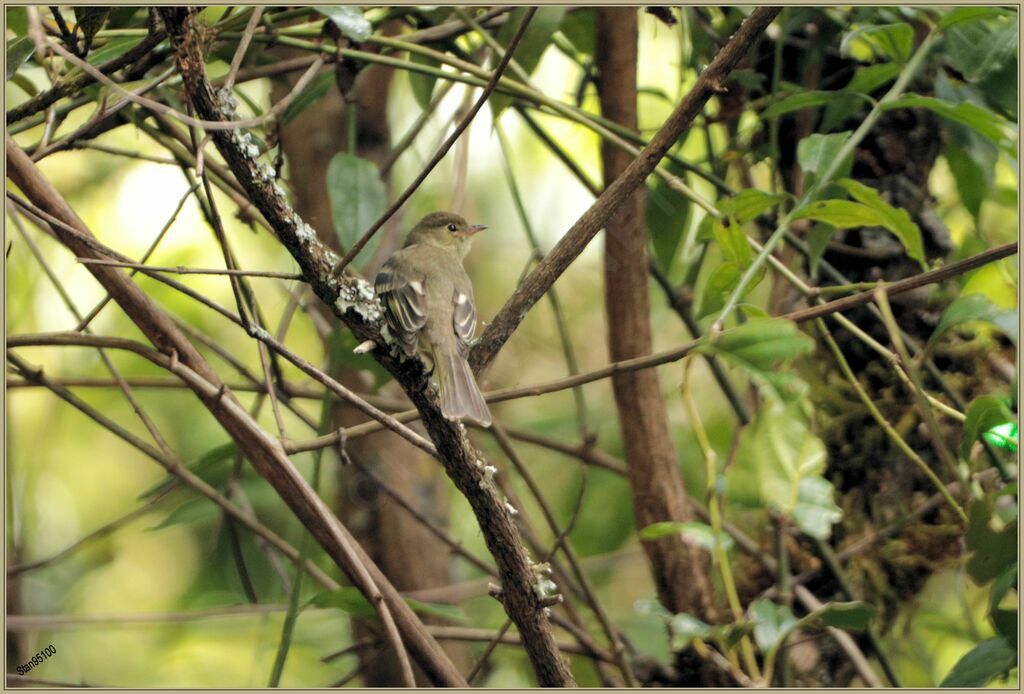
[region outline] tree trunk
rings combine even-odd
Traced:
[[[655,369],[616,374],[612,381],[627,462],[637,530],[658,521],[687,521],[693,518],[669,432],[667,415]],[[647,251],[644,218],[644,187],[640,187],[610,220],[605,229],[605,293],[610,359],[615,362],[653,353],[647,275]],[[636,7],[598,9],[598,85],[602,116],[633,130],[637,129],[636,82],[638,32]],[[688,612],[707,620],[713,617],[714,610],[706,555],[676,535],[642,543],[663,605],[672,612]],[[628,165],[632,157],[605,141],[601,149],[605,186],[609,185]]]

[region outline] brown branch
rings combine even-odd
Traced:
[[[752,44],[779,12],[780,8],[758,7],[744,22],[736,33],[702,72],[694,86],[638,156],[566,233],[534,271],[530,273],[495,317],[471,352],[470,363],[478,373],[487,367],[532,307],[575,259],[629,196],[646,178],[702,110],[709,98],[721,90],[727,77]]]
[[[176,274],[219,275],[228,275],[296,280],[304,279],[301,274],[272,271],[265,271],[245,270],[233,268],[196,268],[180,266],[175,267],[146,265],[145,263],[134,263],[100,259],[76,258],[79,263],[122,268],[141,269],[157,272]]]
[[[94,75],[84,72],[57,82],[54,86],[6,112],[6,121],[8,125],[42,111],[62,98],[76,93],[96,81]],[[108,75],[144,57],[160,44],[167,37],[162,30],[156,30],[147,35],[142,41],[122,54],[99,66],[98,71],[104,75]]]
[[[488,546],[503,577],[503,605],[524,636],[525,647],[541,684],[555,686],[573,685],[573,680],[557,649],[543,607],[533,590],[535,579],[528,556],[495,488],[476,463],[482,456],[469,444],[464,428],[440,415],[435,394],[428,389],[421,361],[400,358],[379,348],[374,356],[397,378],[419,411],[448,474],[473,508]],[[360,341],[370,339],[382,345],[379,330],[381,310],[368,284],[347,275],[336,278],[332,272],[338,258],[319,242],[315,233],[292,209],[267,167],[261,167],[247,151],[250,140],[248,135],[220,130],[213,132],[213,142],[245,191],[297,263],[316,294],[338,314]],[[189,100],[198,115],[207,120],[230,120],[205,74],[205,63],[197,40],[194,11],[183,8],[162,8]],[[437,675],[437,667],[428,662],[427,667]]]
[[[175,373],[185,378],[203,403],[236,442],[256,469],[273,487],[336,563],[353,581],[379,611],[383,620],[396,619],[402,626],[402,633],[421,666],[441,684],[460,685],[465,683],[441,648],[425,630],[422,623],[393,587],[295,468],[278,442],[267,435],[243,410],[207,362],[169,317],[120,270],[90,265],[89,270],[170,365],[169,354],[174,356]],[[96,258],[95,239],[70,206],[8,134],[5,144],[8,175],[33,203],[63,223],[53,226],[54,233],[76,256]],[[78,230],[70,234],[65,226]]]
[[[431,159],[421,170],[416,177],[380,217],[347,252],[335,269],[335,274],[339,276],[374,235],[412,195],[443,158],[470,124],[491,95],[505,71],[537,8],[533,7],[529,9],[523,18],[504,55],[499,62],[479,98],[460,121],[452,133],[440,146]]]

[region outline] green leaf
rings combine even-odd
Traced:
[[[882,86],[896,79],[903,67],[897,63],[881,63],[873,65],[864,66],[858,69],[848,84],[840,92],[866,96]],[[830,102],[826,107],[819,128],[819,132],[824,133],[830,132],[841,125],[856,112],[861,105],[860,101],[845,99],[840,99]]]
[[[660,268],[668,275],[678,259],[678,253],[686,231],[689,226],[693,207],[690,200],[672,188],[661,177],[653,177],[653,181],[648,185],[645,220],[648,234],[652,244],[654,257]]]
[[[697,618],[685,613],[680,613],[672,616],[668,621],[668,625],[671,635],[671,642],[670,646],[673,651],[680,651],[686,648],[696,639],[706,639],[712,635],[712,628],[706,623]]]
[[[938,24],[941,29],[947,29],[962,23],[968,22],[972,22],[999,16],[1006,16],[1010,13],[1005,9],[997,7],[968,6],[956,8],[944,13]]]
[[[1015,21],[1003,22],[976,22],[962,23],[947,30],[946,35],[945,52],[950,62],[963,76],[969,82],[976,82],[1002,67],[1007,61],[1013,59],[1017,48],[1017,29]]]
[[[745,323],[721,334],[716,339],[703,342],[697,347],[697,351],[712,353],[724,357],[742,368],[755,373],[772,370],[777,362],[788,360],[813,351],[814,341],[800,331],[794,322],[775,318],[752,318]]]
[[[752,249],[739,224],[724,222],[720,220],[716,220],[712,227],[713,236],[725,260],[734,263],[742,269],[746,269],[752,262],[754,257]]]
[[[34,42],[27,37],[13,39],[7,43],[5,55],[6,56],[5,71],[5,82],[10,80],[33,53],[35,49]]]
[[[566,13],[560,27],[561,32],[579,53],[586,55],[593,55],[596,49],[596,10],[589,8],[578,8],[572,12]]]
[[[980,164],[962,147],[952,141],[947,141],[943,154],[946,159],[957,186],[961,201],[974,218],[976,226],[980,216],[982,203],[990,193],[992,184],[992,174],[995,164],[993,160],[991,167],[985,167]]]
[[[6,10],[6,27],[14,32],[17,37],[23,37],[27,35],[27,29],[28,25],[27,18],[27,8],[23,6],[18,7],[8,7]]]
[[[983,687],[993,679],[1006,673],[1017,664],[1017,651],[1004,638],[998,637],[981,642],[961,658],[942,682],[940,686],[954,688]]]
[[[754,625],[753,632],[755,641],[762,652],[766,653],[778,647],[786,636],[798,622],[790,609],[786,606],[777,604],[769,600],[759,599],[751,603],[748,608],[748,618]]]
[[[806,237],[806,241],[809,251],[808,259],[810,271],[814,273],[822,257],[837,229],[829,224],[821,223],[815,223],[808,232]]]
[[[970,460],[970,452],[974,443],[981,438],[982,434],[996,426],[1007,422],[1011,422],[1015,419],[1003,400],[995,396],[987,395],[976,398],[967,409],[963,437],[960,449],[961,456],[966,460]]]
[[[639,534],[640,539],[652,540],[681,533],[684,538],[709,551],[715,549],[715,534],[710,525],[697,521],[680,522],[676,521],[664,521],[651,524],[642,529]],[[728,551],[733,547],[734,542],[730,536],[723,532],[719,532],[718,541],[723,548]]]
[[[567,8],[551,5],[538,8],[512,56],[528,75],[533,73],[550,43],[554,32],[558,30],[567,12]],[[510,12],[508,21],[503,24],[496,36],[501,45],[507,47],[522,21],[529,8],[521,7]],[[490,98],[495,121],[506,107],[512,103],[512,97],[496,93]]]
[[[728,296],[738,284],[742,274],[742,269],[734,262],[725,261],[714,268],[702,288],[696,314],[697,319],[703,318],[717,311],[723,307]],[[751,283],[746,293],[751,290],[753,283]]]
[[[218,515],[219,508],[206,497],[199,497],[186,501],[176,508],[160,523],[146,530],[154,531],[181,524],[212,519]]]
[[[425,110],[429,108],[437,79],[437,75],[431,75],[409,70],[408,77],[413,96],[420,107]],[[440,63],[432,57],[410,52],[409,57],[411,62],[425,65],[436,68],[440,68]]]
[[[370,36],[372,32],[372,26],[357,6],[315,6],[316,10],[335,24],[344,36],[356,43],[365,42]]]
[[[870,98],[863,94],[847,92],[827,91],[817,91],[809,90],[793,94],[773,103],[761,113],[761,119],[769,120],[791,112],[801,110],[805,108],[822,106],[838,102],[844,102],[855,107],[858,102],[872,102]]]
[[[920,229],[904,209],[894,207],[884,200],[877,190],[852,179],[840,179],[837,184],[842,187],[857,201],[871,208],[878,214],[881,221],[881,225],[893,233],[900,241],[910,257],[918,261],[922,267],[926,266],[923,243]]]
[[[754,219],[764,212],[774,207],[784,200],[785,196],[781,194],[773,194],[755,189],[744,189],[732,197],[718,201],[719,210],[725,214],[733,217],[741,224],[745,223]]]
[[[1017,521],[1007,523],[997,530],[992,525],[993,520],[990,499],[979,499],[972,503],[969,510],[969,520],[965,540],[967,548],[974,553],[967,562],[967,572],[977,584],[984,584],[996,578],[1006,570],[1017,563]]]
[[[83,43],[83,47],[87,47],[91,45],[93,39],[97,33],[103,26],[111,11],[111,7],[88,7],[80,6],[74,8],[76,20],[81,28],[84,39]]]
[[[847,33],[843,38],[840,47],[841,55],[852,55],[859,58],[861,51],[867,50],[872,57],[891,60],[904,64],[910,57],[913,51],[914,31],[908,23],[900,22],[891,24],[866,26]]]
[[[898,99],[886,102],[881,106],[885,111],[903,108],[925,108],[949,120],[968,126],[991,142],[1016,161],[1016,145],[1011,134],[1012,126],[991,110],[970,102],[953,103],[941,99],[913,94],[908,94]]]
[[[867,629],[875,610],[866,603],[858,601],[852,602],[837,602],[827,603],[812,613],[826,626],[851,631],[863,631]]]
[[[1018,568],[1015,564],[1007,569],[995,579],[991,588],[989,604],[990,618],[997,633],[1003,636],[1014,648],[1018,648],[1018,636],[1017,632],[1018,618],[1018,612],[1016,608],[1017,597],[1012,598],[1013,607],[1009,609],[1000,607],[1003,599],[1011,589],[1017,589]]]
[[[798,163],[805,174],[812,175],[816,177],[825,171],[828,167],[838,156],[841,149],[850,136],[849,130],[837,133],[827,134],[813,134],[803,139],[798,143],[797,150]],[[839,168],[845,170],[846,164]]]
[[[876,211],[861,203],[845,200],[833,200],[814,201],[799,209],[794,215],[794,219],[809,219],[829,224],[837,228],[851,228],[881,226],[881,220]]]
[[[832,525],[842,519],[842,512],[834,501],[834,489],[832,483],[819,475],[801,479],[798,486],[797,499],[791,511],[792,519],[797,526],[808,535],[820,539],[828,539]]]
[[[832,199],[810,202],[795,212],[794,219],[809,219],[827,224],[837,228],[882,227],[893,233],[904,247],[909,256],[925,267],[924,252],[920,230],[905,211],[891,206],[882,199],[877,191],[850,179],[844,179],[840,184],[854,196],[858,198],[859,202]]]
[[[452,605],[436,603],[430,603],[419,601],[408,597],[403,599],[415,613],[421,614],[456,622],[463,622],[467,620],[467,615],[461,608]]]
[[[946,332],[955,327],[971,321],[982,321],[990,323],[1007,335],[1012,340],[1016,340],[1018,325],[1018,317],[1017,312],[1011,309],[1003,309],[993,303],[985,294],[977,293],[972,293],[957,298],[944,310],[935,329],[929,339],[928,346],[932,347]]]
[[[320,592],[309,599],[306,605],[323,608],[337,608],[350,615],[362,617],[374,617],[376,612],[371,604],[359,590],[353,587],[343,587],[336,590]]]
[[[286,107],[281,117],[282,124],[286,124],[327,94],[335,83],[335,75],[330,71],[318,74]]]
[[[770,397],[758,411],[753,421],[742,433],[736,460],[726,473],[727,493],[731,501],[748,507],[773,509],[788,515],[801,530],[821,539],[828,538],[832,524],[841,518],[841,512],[832,500],[832,484],[820,476],[825,466],[827,454],[823,442],[811,432],[799,401],[787,404]]]
[[[896,79],[900,73],[902,69],[898,64],[890,63],[865,66],[858,69],[848,84],[843,88],[843,92],[869,94],[884,85]]]
[[[383,214],[386,204],[387,192],[376,165],[367,160],[345,152],[335,154],[329,164],[326,177],[328,195],[331,205],[332,219],[342,247],[347,249],[352,247],[371,225]],[[357,262],[371,257],[380,238],[378,233],[357,256]]]
[[[94,66],[99,66],[123,54],[142,41],[135,37],[119,37],[110,40],[100,47],[90,51],[87,57],[87,62]]]
[[[221,477],[226,480],[228,466],[222,465],[224,461],[234,456],[238,450],[237,444],[229,442],[215,447],[204,453],[194,461],[184,467],[208,483],[218,482],[215,486],[219,486],[219,479]],[[173,484],[179,479],[176,475],[168,474],[163,479],[140,494],[136,499],[141,500],[148,499],[162,492]]]

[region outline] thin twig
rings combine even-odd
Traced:
[[[290,280],[303,280],[302,274],[271,271],[244,270],[233,268],[198,268],[179,266],[172,267],[147,265],[143,263],[133,263],[102,259],[76,258],[78,262],[85,264],[105,265],[111,267],[142,269],[157,272],[176,274],[215,275],[226,275],[256,277]]]

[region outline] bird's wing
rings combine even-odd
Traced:
[[[458,350],[461,356],[466,357],[475,331],[476,321],[476,312],[475,305],[472,295],[457,288],[453,296],[453,326],[457,341]]]
[[[375,291],[384,303],[386,309],[385,314],[388,324],[395,336],[401,343],[406,353],[411,356],[415,352],[418,334],[426,322],[426,300],[425,291],[422,279],[411,279],[398,271],[390,259],[380,270],[374,282]]]

